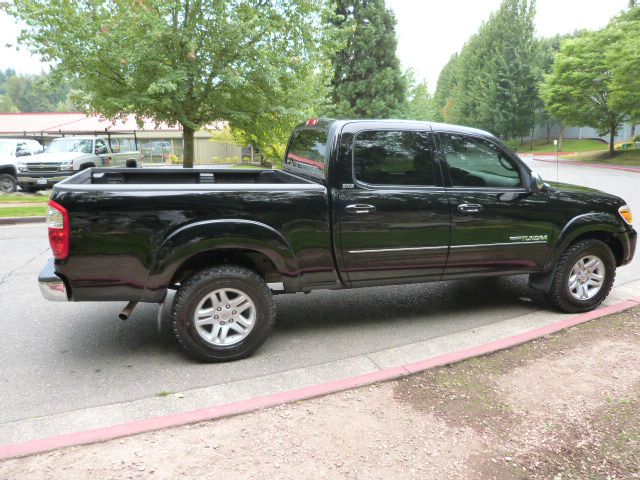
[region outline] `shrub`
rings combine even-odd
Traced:
[[[504,140],[503,143],[510,149],[514,151],[516,151],[518,150],[520,146],[520,142],[517,140]]]

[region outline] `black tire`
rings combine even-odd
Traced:
[[[564,312],[573,313],[589,311],[594,309],[607,297],[615,280],[616,268],[616,260],[610,247],[602,241],[591,239],[578,241],[569,246],[560,257],[549,292],[546,295],[547,299],[556,307]],[[576,299],[571,293],[568,282],[572,269],[580,259],[592,255],[598,257],[604,263],[605,277],[599,291],[592,297],[585,300]]]
[[[261,277],[254,272],[245,268],[233,266],[224,266],[205,270],[195,274],[183,282],[175,296],[172,309],[173,329],[177,340],[188,354],[202,361],[209,362],[220,362],[240,359],[249,356],[261,346],[272,331],[275,320],[275,304],[269,288]],[[255,308],[255,319],[251,330],[242,340],[232,345],[215,345],[203,338],[194,324],[195,311],[201,301],[214,291],[226,288],[241,291],[252,301]]]
[[[17,179],[13,176],[9,174],[0,174],[0,191],[3,193],[14,193],[17,188]]]

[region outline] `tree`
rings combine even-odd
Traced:
[[[460,63],[459,61],[460,57],[458,53],[454,53],[440,72],[433,99],[436,117],[437,120],[452,123],[451,113],[452,107],[455,103],[457,92],[457,83],[460,75],[458,70]]]
[[[17,75],[15,71],[8,69],[0,74],[0,111],[7,112],[48,112],[58,110],[68,111],[74,108],[70,97],[70,86],[68,82],[53,79],[51,75],[46,74],[34,75]]]
[[[61,0],[25,0],[6,5],[8,11],[27,25],[20,38],[45,60],[55,63],[55,74],[75,79],[83,94],[81,101],[92,110],[109,118],[118,118],[132,114],[182,126],[184,142],[184,167],[192,167],[194,158],[194,131],[207,124],[221,119],[248,130],[255,116],[268,115],[275,121],[302,115],[319,100],[312,95],[292,95],[310,76],[319,75],[326,69],[325,56],[328,47],[320,24],[324,0],[146,0],[65,1]]]
[[[500,7],[465,45],[458,56],[453,56],[441,73],[435,94],[436,104],[445,121],[468,124],[492,131],[502,137],[513,138],[528,132],[534,121],[533,113],[539,75],[536,70],[537,44],[534,34],[535,0],[504,0]]]
[[[392,12],[386,8],[384,0],[337,0],[335,14],[332,22],[347,38],[346,45],[336,53],[333,59],[334,75],[331,83],[332,89],[332,99],[335,106],[335,115],[341,117],[364,118],[387,118],[399,114],[406,97],[406,87],[396,53],[397,41],[395,31],[395,18]]]
[[[425,81],[416,81],[415,74],[412,69],[408,69],[404,74],[405,82],[407,86],[407,98],[401,116],[407,119],[430,121],[434,121],[436,116],[433,98]]]
[[[633,8],[613,19],[603,32],[608,46],[605,53],[607,62],[610,67],[611,82],[610,99],[610,104],[613,109],[627,113],[634,125],[640,121],[640,76],[638,72],[640,64],[640,48],[638,40],[640,36],[640,8]]]
[[[612,20],[606,28],[596,32],[585,32],[575,38],[564,41],[556,57],[552,73],[546,77],[540,91],[550,112],[559,119],[567,123],[590,126],[596,129],[600,135],[609,134],[609,155],[614,156],[614,139],[621,125],[626,121],[637,117],[640,113],[640,81],[637,77],[637,67],[640,57],[637,48],[637,39],[640,35],[640,10],[631,9]]]

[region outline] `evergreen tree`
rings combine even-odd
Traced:
[[[429,91],[426,81],[417,81],[413,70],[410,67],[404,74],[404,79],[407,90],[407,97],[404,105],[399,114],[399,117],[412,120],[433,121],[436,119],[435,109],[433,97]]]
[[[335,108],[333,114],[339,117],[370,118],[386,118],[400,114],[406,98],[406,86],[396,54],[397,41],[395,31],[395,18],[392,12],[386,8],[384,0],[337,0],[336,5],[336,15],[332,21],[348,38],[345,46],[335,54],[333,61],[335,70],[332,82],[332,98]]]
[[[441,74],[435,97],[440,113],[447,121],[471,125],[491,131],[502,137],[511,138],[527,133],[535,121],[533,113],[540,74],[536,71],[537,44],[534,33],[535,0],[504,0],[501,6],[465,45],[457,58],[453,57]]]
[[[457,93],[457,84],[459,76],[458,70],[460,63],[459,61],[460,57],[458,53],[454,53],[441,71],[437,83],[433,101],[434,101],[435,115],[436,120],[451,123],[452,119],[451,111],[456,99]]]

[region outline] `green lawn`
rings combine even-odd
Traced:
[[[608,151],[595,151],[578,153],[574,155],[567,155],[562,157],[563,159],[583,161],[590,163],[599,163],[615,165],[632,166],[640,166],[640,150],[628,150],[624,151],[617,151],[613,157],[610,157]]]
[[[35,194],[10,194],[0,193],[0,203],[30,202],[37,203],[45,203],[49,201],[49,195]]]
[[[21,217],[46,216],[46,204],[41,206],[35,206],[13,207],[0,207],[0,217],[4,218],[9,217]]]
[[[589,139],[584,139],[580,140],[574,139],[563,139],[562,151],[567,152],[581,152],[604,151],[608,150],[608,144],[600,141]],[[555,147],[552,142],[547,145],[546,140],[539,140],[535,141],[533,150],[530,150],[530,142],[525,142],[518,147],[518,152],[547,153],[555,152]]]

